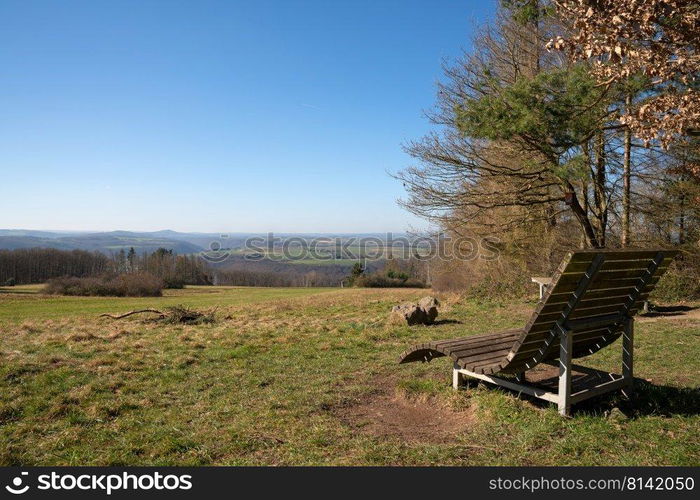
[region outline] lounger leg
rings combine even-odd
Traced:
[[[455,361],[453,368],[453,389],[457,391],[460,387],[464,385],[464,377],[459,371],[460,367],[459,366]]]
[[[558,405],[559,413],[563,416],[569,416],[571,405],[570,401],[571,391],[571,375],[572,353],[572,338],[571,331],[560,329],[560,336],[559,378]]]
[[[627,398],[631,397],[633,390],[633,383],[634,379],[633,372],[634,328],[634,322],[631,317],[625,324],[623,332],[623,346],[622,369],[623,377],[627,384],[627,385],[623,392]]]

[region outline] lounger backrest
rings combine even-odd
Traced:
[[[559,357],[559,329],[563,328],[573,332],[573,356],[578,357],[590,354],[609,344],[619,336],[625,320],[637,312],[675,256],[678,251],[658,250],[592,250],[572,252],[567,255],[553,277],[552,282],[526,326],[522,335],[508,355],[509,362],[504,371],[515,372],[530,368],[542,361]]]

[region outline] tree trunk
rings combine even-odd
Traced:
[[[678,241],[680,245],[684,244],[686,239],[685,216],[685,195],[681,192],[679,207],[680,211],[679,218],[679,232]]]
[[[629,127],[625,127],[624,136],[623,178],[622,209],[622,219],[621,223],[622,227],[621,244],[623,248],[630,246],[630,212],[631,172],[631,139],[632,135]],[[625,102],[628,111],[631,104],[631,96],[628,95]]]
[[[595,209],[594,214],[596,222],[596,229],[597,241],[600,247],[605,247],[608,208],[605,189],[606,173],[605,142],[604,132],[602,130],[597,134],[596,141],[596,161],[593,181]]]
[[[572,186],[569,183],[569,192],[566,193],[565,201],[570,207],[574,215],[581,225],[587,244],[591,248],[603,248],[598,238],[592,224],[585,211],[578,200],[578,198]]]

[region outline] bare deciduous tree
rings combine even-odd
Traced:
[[[655,0],[633,1],[605,0],[554,0],[563,18],[573,20],[571,34],[555,36],[549,43],[548,47],[565,50],[575,60],[588,60],[592,62],[592,70],[602,84],[607,85],[624,81],[635,75],[643,75],[649,79],[651,93],[636,105],[625,110],[621,122],[629,126],[636,136],[647,142],[658,138],[666,147],[681,135],[700,133],[700,98],[698,74],[700,62],[700,11],[697,0]]]

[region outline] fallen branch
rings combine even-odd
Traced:
[[[120,315],[114,315],[107,313],[101,314],[100,317],[108,317],[117,320],[136,314],[145,313],[152,313],[160,315],[151,321],[171,323],[191,324],[212,323],[215,321],[215,316],[216,308],[207,312],[201,312],[182,306],[166,307],[166,312],[154,309],[146,309],[136,310]]]
[[[153,313],[158,314],[164,317],[164,313],[158,310],[152,309],[143,309],[131,311],[121,315],[114,315],[107,313],[101,314],[100,317],[108,317],[112,319],[121,319],[135,314],[146,313]]]

